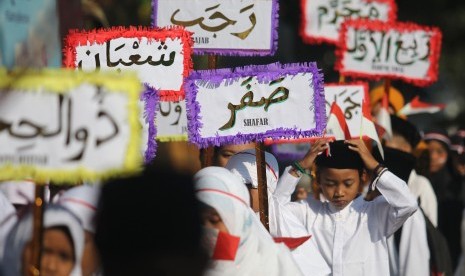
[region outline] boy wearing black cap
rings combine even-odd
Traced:
[[[306,168],[315,161],[317,168],[316,180],[327,202],[309,201],[307,205],[288,202],[281,202],[292,211],[314,236],[315,241],[323,257],[332,269],[332,275],[390,275],[387,245],[387,238],[395,232],[417,209],[417,203],[404,181],[394,175],[376,161],[362,140],[340,141],[333,142],[328,145],[327,140],[321,139],[315,143],[304,159],[297,164],[297,169],[301,167]],[[374,179],[370,185],[372,189],[376,189],[383,195],[370,202],[365,201],[360,195],[362,188],[361,176],[364,169],[369,172]],[[288,198],[296,187],[289,182],[280,182],[281,187],[275,191],[281,193],[280,199]]]

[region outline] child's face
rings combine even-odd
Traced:
[[[246,143],[248,144],[229,145],[225,145],[219,148],[217,152],[215,153],[214,162],[214,166],[216,166],[225,167],[230,158],[235,154],[242,151],[255,148],[255,144],[253,143]]]
[[[361,187],[360,183],[361,183],[359,171],[356,169],[345,169],[325,168],[321,168],[317,180],[322,192],[325,197],[332,205],[338,209],[342,209],[346,207],[360,192]]]
[[[448,156],[448,152],[440,142],[433,140],[428,142],[428,148],[430,156],[430,172],[436,172],[440,170],[446,163]]]
[[[43,247],[41,261],[41,275],[70,275],[71,272],[75,264],[74,249],[72,244],[67,235],[61,230],[52,228],[44,231],[43,243]]]
[[[216,229],[223,232],[229,233],[229,232],[221,217],[216,210],[208,205],[204,204],[202,204],[201,209],[201,220],[204,227],[209,228]]]

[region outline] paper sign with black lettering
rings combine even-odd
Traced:
[[[187,141],[187,124],[186,105],[185,101],[173,102],[165,102],[159,101],[156,115],[155,123],[157,130],[157,134],[156,139],[161,142],[176,141]]]
[[[397,6],[394,0],[351,0],[339,1],[317,0],[301,0],[301,17],[300,34],[305,42],[310,43],[324,43],[337,44],[339,37],[340,26],[346,19],[357,19],[378,20],[387,23],[392,23],[396,21]]]
[[[388,24],[378,21],[371,21],[357,20],[355,21],[348,21],[342,24],[341,34],[338,46],[336,50],[336,63],[335,68],[341,75],[359,78],[377,79],[384,78],[400,79],[418,86],[428,86],[437,80],[442,35],[439,29],[435,27],[427,27],[409,23],[402,23]]]
[[[238,55],[245,56],[257,55],[261,56],[274,54],[277,48],[278,26],[278,0],[244,0],[240,1],[232,0],[152,0],[153,9],[152,24],[161,27],[173,25],[182,26],[193,33],[194,45],[194,54]]]
[[[182,28],[175,27],[156,29],[130,27],[126,28],[118,27],[118,28],[94,30],[90,31],[71,31],[65,40],[64,55],[64,65],[69,68],[76,68],[83,71],[108,70],[119,72],[126,70],[136,71],[141,82],[159,91],[161,100],[172,101],[177,101],[184,98],[184,92],[182,87],[184,79],[188,76],[193,66],[191,57],[192,43],[191,34]]]
[[[362,110],[362,104],[370,111],[368,89],[368,83],[358,83],[332,84],[326,84],[324,88],[325,94],[326,115],[329,117],[332,104],[335,102],[341,109],[348,126],[350,134],[353,138],[359,138],[361,132]],[[330,137],[332,133],[325,133]]]
[[[0,72],[0,167],[0,180],[6,180],[30,178],[40,183],[48,181],[75,183],[79,181],[93,181],[108,177],[137,171],[142,163],[142,155],[140,151],[141,133],[138,102],[142,88],[135,74],[125,75],[77,72],[66,70],[31,71],[17,71],[10,75]]]
[[[186,98],[188,121],[189,141],[196,144],[201,148],[209,146],[227,144],[235,144],[256,141],[260,142],[267,138],[294,138],[321,135],[326,123],[323,84],[323,77],[315,63],[295,64],[283,64],[275,63],[270,65],[249,66],[232,69],[207,70],[194,72],[186,82]]]

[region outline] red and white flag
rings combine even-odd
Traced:
[[[379,137],[389,140],[392,138],[392,129],[390,116],[389,111],[389,105],[388,96],[385,92],[382,99],[382,101],[381,108],[375,116],[376,118],[376,123],[379,127],[383,129],[385,131],[378,132]]]
[[[445,104],[435,104],[427,103],[420,101],[419,96],[416,96],[412,101],[407,104],[400,110],[399,109],[398,115],[404,115],[406,116],[415,114],[428,113],[435,113],[440,111],[445,108]]]
[[[326,134],[330,135],[335,137],[335,140],[342,140],[351,139],[349,128],[342,110],[336,102],[333,102],[327,123],[326,130]]]
[[[361,137],[366,136],[373,140],[377,143],[378,148],[383,159],[384,159],[384,151],[377,132],[374,122],[370,119],[371,115],[369,110],[367,109],[365,104],[362,104],[362,115],[363,113],[361,124],[360,139]]]

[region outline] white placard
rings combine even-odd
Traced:
[[[333,102],[336,102],[342,111],[346,120],[350,133],[352,137],[359,137],[360,135],[362,116],[362,105],[365,104],[367,109],[369,107],[368,90],[367,92],[368,85],[365,83],[358,84],[335,84],[325,85],[325,94],[326,114],[328,118]]]
[[[174,39],[168,38],[162,43],[159,41],[150,41],[144,37],[142,38],[118,38],[112,39],[102,44],[94,43],[76,47],[76,61],[75,66],[85,71],[92,71],[99,67],[103,70],[111,70],[119,72],[123,70],[131,70],[136,71],[142,83],[146,83],[158,90],[179,90],[183,82],[183,64],[182,41],[178,38]]]
[[[66,72],[62,74],[53,74],[52,77],[30,78],[39,82],[29,88],[3,86],[0,92],[0,179],[10,176],[20,177],[45,178],[58,181],[99,178],[104,175],[137,168],[138,153],[139,135],[137,120],[139,113],[136,103],[140,92],[140,85],[135,77],[128,80],[125,76],[120,82],[117,78],[105,78],[105,75],[95,75],[95,79],[86,82],[86,76],[77,74],[69,77],[73,72]],[[54,86],[61,91],[48,90],[46,86],[54,81],[61,84]],[[124,90],[132,86],[132,92]],[[134,164],[127,164],[130,158]],[[75,86],[66,89],[70,84]],[[106,86],[110,82],[114,82],[110,86]],[[40,85],[42,79],[44,86]]]
[[[377,79],[381,77],[386,77],[402,79],[407,82],[411,82],[420,86],[429,85],[437,79],[437,73],[440,50],[441,32],[436,28],[428,28],[410,24],[397,23],[391,26],[377,22],[350,21],[343,24],[343,39],[339,46],[336,67],[342,75],[348,75],[356,77],[363,77]]]
[[[306,64],[273,64],[262,66],[251,66],[232,70],[226,69],[211,71],[199,71],[190,76],[186,84],[186,97],[188,113],[189,141],[197,144],[201,147],[212,145],[258,141],[262,141],[267,138],[302,138],[320,135],[325,127],[323,84],[318,69],[314,63]]]
[[[346,19],[360,19],[379,20],[385,22],[392,22],[396,20],[396,9],[394,0],[351,0],[339,1],[317,0],[301,0],[303,3],[302,20],[301,24],[302,32],[305,41],[310,42],[326,42],[334,44],[338,42],[340,26]]]
[[[185,101],[180,101],[178,102],[159,102],[156,116],[156,120],[155,124],[157,128],[157,140],[164,141],[177,140],[175,141],[183,140],[187,140],[187,123],[186,106]]]
[[[254,54],[260,55],[260,51],[270,52],[274,50],[274,42],[277,38],[274,32],[277,26],[277,1],[273,0],[244,0],[240,1],[228,0],[154,0],[154,25],[162,27],[166,26],[175,25],[182,26],[193,33],[194,47],[196,53],[206,53],[201,50],[212,53],[220,54],[229,54],[236,53],[246,55],[248,50],[259,51]]]
[[[184,98],[183,81],[192,70],[192,38],[190,33],[180,27],[162,28],[128,27],[130,28],[119,28],[101,29],[89,31],[71,31],[65,39],[64,56],[64,63],[66,67],[79,69],[84,71],[107,70],[119,72],[128,71],[135,71],[143,84],[147,84],[150,88],[157,90],[162,100],[177,101]]]

